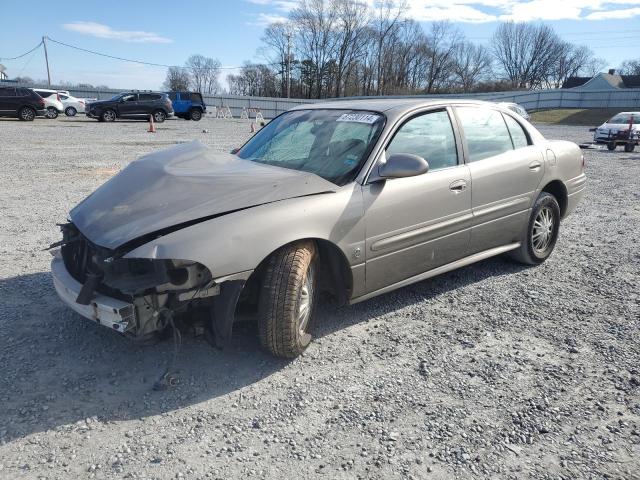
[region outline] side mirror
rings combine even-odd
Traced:
[[[594,128],[591,128],[590,127],[589,132],[594,132],[598,129]]]
[[[429,169],[429,165],[426,159],[417,155],[402,153],[390,155],[385,162],[378,166],[378,175],[382,178],[400,178],[416,176],[426,173]]]

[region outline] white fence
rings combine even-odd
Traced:
[[[530,111],[561,108],[580,108],[591,109],[595,108],[626,109],[640,109],[640,88],[628,89],[591,91],[581,91],[577,89],[563,89],[531,91],[516,91],[470,94],[449,94],[419,95],[415,98],[465,98],[501,102],[516,102]],[[209,113],[215,114],[215,107],[229,107],[233,116],[239,118],[243,109],[259,109],[265,118],[270,119],[297,105],[316,102],[318,100],[224,95],[208,95],[203,95],[206,104],[211,107]],[[73,96],[90,98],[107,99],[126,90],[112,89],[107,90],[91,89],[71,89],[58,87],[69,91]],[[369,97],[350,97],[354,98],[371,98]]]

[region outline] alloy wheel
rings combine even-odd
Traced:
[[[532,245],[535,252],[539,254],[544,253],[551,243],[553,238],[554,224],[554,214],[550,207],[543,207],[535,218],[532,233]]]

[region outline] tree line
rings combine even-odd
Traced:
[[[565,41],[549,26],[542,24],[506,22],[499,25],[486,46],[470,41],[450,22],[435,22],[425,29],[418,22],[406,17],[407,6],[394,1],[383,1],[371,6],[360,0],[299,0],[297,7],[290,12],[287,21],[270,24],[264,32],[261,51],[267,62],[259,65],[246,64],[237,75],[228,75],[229,93],[244,95],[287,96],[287,71],[291,72],[289,83],[292,97],[317,98],[364,95],[474,92],[519,89],[558,88],[570,76],[596,74],[605,62],[596,58],[590,48]]]

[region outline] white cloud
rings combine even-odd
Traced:
[[[273,23],[286,23],[288,20],[286,16],[275,14],[261,13],[254,17],[254,20],[247,22],[247,25],[252,26],[265,27]]]
[[[640,16],[640,8],[629,8],[627,9],[620,9],[604,11],[597,11],[590,14],[584,18],[591,20],[616,19],[627,19],[636,16]]]
[[[78,21],[62,25],[64,29],[99,38],[119,40],[124,42],[143,43],[171,43],[173,40],[159,35],[153,32],[137,31],[124,31],[114,30],[109,26],[95,22],[85,21]]]
[[[521,21],[576,20],[628,19],[640,15],[640,4],[640,0],[405,0],[408,7],[407,17],[420,21],[428,21],[449,20],[455,22],[477,23],[508,20]],[[250,3],[263,6],[266,11],[257,15],[255,25],[265,25],[273,21],[281,21],[285,19],[283,15],[291,11],[299,3],[294,0],[245,0]],[[375,4],[376,0],[363,0],[372,5]]]

